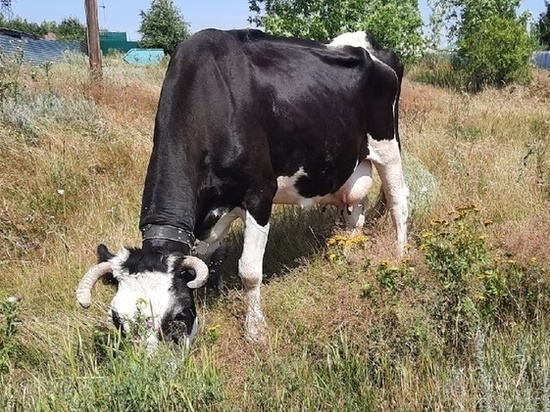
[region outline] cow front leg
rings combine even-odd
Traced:
[[[238,267],[239,275],[243,283],[248,306],[246,315],[245,326],[245,331],[247,339],[254,342],[262,342],[265,338],[266,322],[261,307],[261,303],[260,290],[262,282],[263,272],[263,258],[268,237],[269,229],[269,223],[262,227],[247,210],[243,219],[245,225],[243,251],[238,263]]]
[[[396,139],[377,141],[369,137],[369,159],[373,161],[376,167],[381,180],[382,190],[384,191],[386,207],[389,211],[394,224],[397,236],[397,249],[400,254],[404,253],[407,237],[408,206],[407,201],[409,193],[404,177],[403,173],[401,153]]]

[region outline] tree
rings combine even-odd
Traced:
[[[536,25],[538,41],[543,46],[548,50],[550,50],[550,1],[546,0],[545,3],[546,11],[541,14],[538,21]]]
[[[180,42],[189,37],[189,25],[184,19],[179,9],[174,5],[172,0],[152,0],[150,9],[145,12],[140,10],[141,22],[140,27],[138,31],[142,34],[142,39],[140,42],[140,47],[153,48],[162,48],[166,53],[171,54]]]
[[[264,0],[249,0],[249,10],[254,14],[249,17],[249,22],[262,27],[269,33],[299,37],[325,41],[345,32],[350,31],[364,30],[370,33],[383,45],[396,51],[401,57],[412,58],[419,55],[424,45],[421,32],[422,24],[422,18],[419,11],[418,0]]]
[[[50,33],[48,32],[55,33],[57,32],[57,23],[54,21],[48,21],[44,20],[40,25],[41,30],[45,33]]]
[[[530,77],[530,70],[529,59],[533,51],[533,43],[527,32],[523,23],[510,18],[499,16],[491,16],[482,22],[478,28],[462,38],[459,44],[459,54],[458,67],[464,74],[468,82],[467,88],[473,91],[478,91],[488,85],[500,87],[512,83],[522,83],[528,81]]]
[[[78,18],[74,17],[70,17],[62,20],[54,31],[56,34],[59,40],[67,40],[84,41],[86,38],[86,26],[80,22]]]
[[[46,34],[40,26],[36,23],[27,21],[27,20],[18,16],[10,20],[6,20],[2,21],[2,26],[9,29],[16,30],[33,35],[38,37],[42,37]]]
[[[495,86],[500,87],[514,82],[523,83],[530,79],[529,60],[534,48],[534,44],[527,30],[528,14],[516,15],[520,0],[435,0],[432,5],[447,23],[446,28],[450,42],[457,47],[457,57],[454,61],[454,69],[461,74],[460,78],[464,79],[466,88],[472,91],[478,91],[487,86]]]

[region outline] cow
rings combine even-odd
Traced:
[[[397,235],[397,249],[403,253],[407,236],[407,186],[403,176],[398,125],[398,106],[404,67],[394,53],[381,47],[366,32],[346,33],[326,43],[294,38],[272,36],[253,29],[224,31],[209,29],[198,32],[178,46],[171,58],[162,88],[154,127],[153,146],[144,186],[139,227],[142,233],[142,248],[123,248],[115,255],[103,245],[98,246],[99,262],[84,275],[77,288],[77,299],[83,307],[90,307],[92,286],[103,276],[110,275],[119,285],[109,309],[109,319],[125,332],[138,315],[145,316],[149,325],[148,344],[153,348],[161,337],[190,345],[197,331],[197,318],[193,290],[204,285],[210,275],[207,263],[217,251],[234,220],[240,218],[244,223],[244,241],[238,267],[248,305],[245,322],[245,337],[254,342],[265,340],[266,323],[260,301],[264,256],[273,204],[333,205],[340,209],[348,226],[357,229],[363,225],[368,192],[372,182],[374,163],[381,180],[381,205],[389,209]]]

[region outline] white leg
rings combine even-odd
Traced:
[[[401,154],[396,139],[389,140],[377,141],[369,137],[369,159],[374,162],[380,176],[386,200],[386,206],[389,210],[397,233],[397,245],[399,254],[403,254],[407,240],[407,230],[408,208],[407,200],[409,192],[405,182],[403,174]]]
[[[233,221],[239,217],[242,211],[240,208],[236,208],[222,215],[216,223],[207,237],[202,242],[208,247],[205,249],[198,250],[198,256],[208,264],[212,263],[211,258],[222,245],[225,238],[230,228]]]
[[[266,327],[266,322],[261,307],[260,294],[263,272],[263,258],[268,237],[269,229],[269,223],[265,226],[260,226],[248,211],[243,219],[245,223],[243,251],[238,263],[239,275],[243,283],[248,303],[248,307],[245,324],[246,336],[249,340],[256,342],[264,340],[264,334]]]

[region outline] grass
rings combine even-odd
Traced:
[[[432,411],[550,410],[549,277],[550,125],[546,111],[550,87],[545,74],[534,73],[535,83],[468,95],[404,80],[401,109],[401,132],[406,173],[411,189],[410,243],[407,259],[396,259],[392,223],[387,217],[366,227],[361,237],[341,238],[336,212],[276,207],[265,262],[265,279],[262,295],[270,332],[265,345],[251,346],[243,339],[244,303],[236,268],[242,242],[240,225],[235,226],[229,240],[230,255],[221,269],[223,279],[219,293],[199,289],[200,332],[190,354],[167,344],[153,357],[146,356],[145,349],[123,340],[106,323],[106,306],[114,292],[108,284],[95,286],[93,307],[85,312],[75,303],[74,290],[81,276],[95,260],[95,246],[102,241],[114,250],[123,245],[139,245],[138,221],[142,185],[149,155],[156,105],[165,68],[133,68],[106,58],[103,84],[90,84],[86,60],[74,55],[61,62],[34,68],[14,59],[0,73],[0,277],[0,410],[42,411],[80,410],[107,411],[161,410],[188,411],[363,411],[367,410]]]

